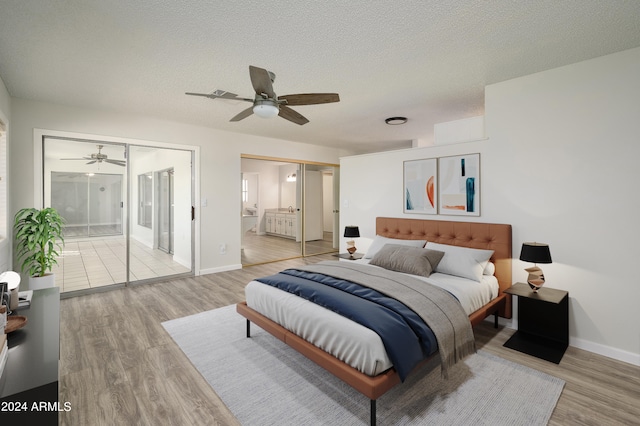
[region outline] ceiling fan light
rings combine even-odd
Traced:
[[[277,116],[279,113],[279,108],[271,102],[259,102],[254,105],[253,110],[254,114],[262,118],[271,118]]]

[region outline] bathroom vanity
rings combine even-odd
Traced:
[[[294,239],[297,237],[297,212],[291,212],[290,209],[267,209],[265,212],[265,232],[268,234]]]

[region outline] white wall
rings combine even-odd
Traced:
[[[0,225],[0,272],[11,268],[11,261],[12,245],[7,237],[11,231],[11,226],[12,218],[10,204],[10,193],[5,186],[4,191],[6,199],[0,200],[3,204],[0,208],[0,219],[2,222]],[[7,160],[10,151],[9,142],[11,139],[10,132],[11,134],[10,111],[11,99],[1,78],[0,79],[0,119],[8,129],[5,138],[7,144],[6,150],[0,158],[3,163],[0,168],[3,172],[0,176],[2,180],[2,185],[7,185],[8,176],[11,166]]]
[[[279,175],[280,187],[279,200],[277,208],[287,208],[291,207],[294,208],[299,207],[299,201],[297,195],[297,187],[299,184],[299,179],[292,181],[288,181],[287,177],[293,174],[300,175],[299,168],[301,167],[297,164],[284,164],[279,167]]]
[[[638,214],[640,207],[637,179],[640,154],[640,48],[638,48],[492,85],[486,88],[485,118],[488,140],[351,157],[341,158],[341,224],[359,224],[363,242],[374,236],[375,216],[382,216],[506,223],[513,224],[513,276],[515,281],[526,281],[525,263],[518,260],[521,244],[526,241],[546,242],[550,245],[553,263],[543,266],[548,286],[570,291],[570,345],[640,365],[640,290],[635,262],[640,258]],[[402,214],[403,160],[455,155],[475,152],[481,153],[481,217],[439,216]]]
[[[197,199],[208,199],[207,207],[196,206],[196,214],[199,218],[201,235],[199,268],[202,274],[241,267],[240,253],[241,245],[240,232],[241,226],[239,208],[241,203],[240,184],[240,154],[247,154],[333,163],[337,163],[342,151],[293,142],[225,132],[212,129],[141,116],[133,116],[121,113],[69,107],[14,98],[11,102],[11,118],[10,163],[21,165],[10,170],[10,193],[13,198],[11,215],[20,208],[34,205],[34,128],[123,138],[172,144],[200,146],[200,164],[197,165],[201,187]],[[226,244],[226,255],[220,252],[219,247]]]

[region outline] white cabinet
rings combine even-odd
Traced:
[[[294,238],[296,237],[296,228],[297,224],[296,217],[295,215],[286,215],[285,222],[285,235],[289,237]]]
[[[290,238],[295,238],[297,234],[296,226],[297,222],[295,213],[285,213],[265,212],[265,231],[269,234]]]
[[[265,213],[265,232],[268,233],[275,233],[275,214],[273,213]]]
[[[275,215],[276,221],[275,233],[279,235],[284,235],[285,233],[285,215],[283,214],[277,214]]]

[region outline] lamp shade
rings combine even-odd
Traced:
[[[360,236],[359,230],[358,226],[346,226],[345,228],[344,237],[355,238],[361,237]]]
[[[552,263],[549,247],[547,244],[538,243],[532,242],[526,242],[522,244],[520,260],[528,262],[537,263],[541,263],[545,264]]]
[[[258,100],[255,104],[253,108],[253,113],[262,118],[271,118],[276,116],[279,114],[279,110],[278,106],[271,101],[266,100],[262,101]]]

